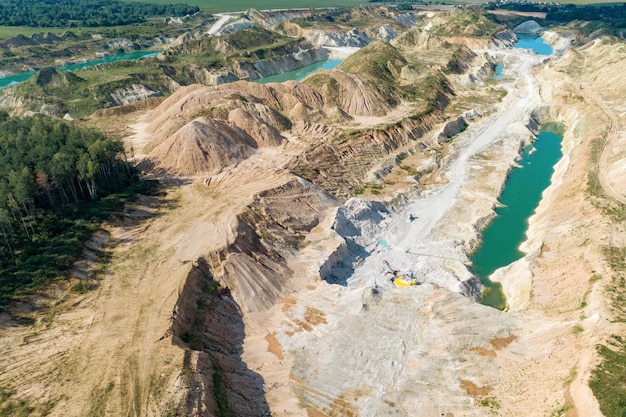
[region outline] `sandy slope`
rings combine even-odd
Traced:
[[[565,412],[571,416],[601,416],[597,402],[587,385],[590,371],[596,363],[595,346],[609,334],[623,332],[623,325],[610,323],[601,289],[590,282],[593,273],[607,273],[598,246],[588,244],[611,234],[598,211],[583,199],[590,144],[600,120],[589,107],[578,107],[576,111],[561,99],[573,85],[553,85],[559,74],[548,69],[536,80],[530,68],[540,58],[519,52],[499,52],[507,62],[507,70],[518,79],[495,114],[472,126],[455,140],[454,155],[444,173],[449,183],[426,192],[377,222],[375,228],[362,230],[369,255],[349,277],[346,288],[318,281],[261,317],[246,317],[253,332],[247,340],[245,358],[271,383],[267,398],[276,415],[412,415],[463,415],[542,416]],[[472,226],[489,213],[509,165],[530,134],[524,127],[532,110],[550,104],[552,116],[569,126],[564,142],[564,155],[528,231],[529,239],[523,248],[529,256],[496,273],[503,281],[513,311],[505,314],[472,303],[466,298],[441,300],[448,291],[438,290],[439,286],[455,289],[455,279],[469,277],[463,265],[468,242],[477,236]],[[410,289],[396,289],[387,281],[383,259],[402,271],[413,270],[424,285]],[[325,320],[306,320],[312,310]],[[268,340],[267,335],[273,335],[267,354],[261,353]],[[376,243],[382,237],[392,248]],[[417,257],[404,252],[408,249],[421,255]],[[313,327],[302,330],[303,321]],[[291,384],[285,383],[285,376],[290,374]],[[410,213],[418,219],[407,222]]]

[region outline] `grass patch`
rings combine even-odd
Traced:
[[[361,195],[367,192],[372,195],[378,195],[384,187],[384,186],[388,184],[384,183],[371,182],[367,182],[360,185],[362,186],[358,188],[354,191],[355,195]]]
[[[399,74],[402,67],[408,64],[406,60],[398,50],[389,44],[381,41],[375,41],[353,54],[340,64],[336,69],[353,74],[357,74],[368,82],[372,88],[379,92],[390,105],[394,105],[398,104],[398,98],[395,89],[397,73]]]
[[[607,343],[596,345],[597,352],[602,362],[592,371],[589,386],[600,405],[601,412],[607,417],[626,417],[626,341],[622,335],[612,335]],[[626,248],[611,245],[607,245],[600,248],[607,264],[613,270],[609,282],[604,283],[604,288],[611,300],[614,316],[613,320],[617,322],[626,322]],[[591,144],[591,167],[588,175],[587,190],[588,195],[594,205],[598,208],[618,226],[623,225],[626,220],[626,206],[620,203],[607,198],[599,183],[597,176],[597,164],[605,139],[600,137]],[[591,283],[598,281],[604,277],[592,271]]]
[[[567,404],[563,406],[558,408],[552,412],[550,416],[553,417],[559,417],[567,415],[567,413],[575,407],[571,404]]]
[[[486,396],[488,397],[484,397],[479,400],[479,404],[483,407],[490,409],[491,412],[495,412],[501,408],[501,404],[500,403],[495,397],[491,396]]]
[[[222,370],[220,367],[214,364],[214,372],[212,376],[213,386],[213,393],[216,400],[219,412],[220,417],[236,417],[235,413],[230,409],[228,398],[228,390],[224,383],[224,378]]]
[[[481,9],[475,6],[466,6],[466,7],[454,9],[451,13],[453,17],[450,21],[443,25],[438,25],[430,31],[439,36],[455,36],[490,37],[494,35],[505,27],[492,20],[491,16],[484,14]]]
[[[595,369],[592,372],[589,385],[600,404],[600,408],[603,414],[607,417],[622,417],[626,415],[626,342],[622,336],[613,335],[609,341],[608,346],[602,345],[597,346],[598,355],[602,358],[602,363]]]
[[[626,271],[626,248],[622,248],[613,246],[603,246],[602,251],[606,260],[611,268],[615,271]]]
[[[12,398],[15,394],[14,392],[0,387],[0,417],[29,417],[37,410],[22,399],[18,400]]]
[[[94,389],[91,393],[91,399],[92,405],[86,417],[95,417],[104,415],[106,410],[106,406],[107,400],[109,396],[113,390],[115,386],[114,382],[110,382],[105,388],[100,388]]]
[[[412,176],[414,176],[418,174],[418,171],[413,167],[406,165],[402,164],[398,164],[398,167],[405,171],[406,171],[407,175]]]

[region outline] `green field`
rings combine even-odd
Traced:
[[[17,26],[0,26],[0,39],[5,39],[13,37],[20,34],[31,37],[30,36],[37,33],[47,32],[54,33],[61,33],[66,32],[71,29],[65,28],[41,28],[37,27]]]
[[[341,7],[354,7],[362,5],[376,6],[383,3],[371,3],[366,0],[261,0],[233,0],[226,2],[219,0],[123,0],[131,2],[141,2],[148,1],[159,4],[184,3],[192,5],[196,5],[202,10],[209,13],[215,13],[239,11],[244,11],[252,7],[258,10],[279,9],[308,8]],[[625,2],[608,2],[605,0],[567,0],[555,2],[563,4],[589,5],[602,4],[622,4]],[[469,3],[475,3],[475,0],[444,0],[440,3],[450,4]],[[431,4],[436,2],[431,0]],[[532,0],[538,2],[542,0]]]
[[[147,1],[158,4],[185,3],[192,5],[196,5],[202,10],[209,13],[214,13],[240,11],[244,11],[252,7],[259,10],[276,9],[301,8],[343,7],[353,7],[361,5],[373,5],[376,3],[368,3],[367,0],[305,0],[257,0],[253,1],[247,0],[233,0],[229,1],[217,0],[124,0],[131,2],[143,2]]]
[[[580,6],[591,5],[606,5],[610,6],[615,5],[619,5],[617,6],[624,4],[624,2],[608,2],[605,0],[569,0],[565,1],[558,1],[555,3],[566,4],[572,4]],[[531,0],[534,2],[542,2],[542,0]]]

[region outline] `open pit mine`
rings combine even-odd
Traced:
[[[308,28],[286,16],[269,20],[270,13],[255,13],[249,24],[299,37],[324,58],[348,45],[337,68],[318,70],[300,81],[263,84],[242,80],[210,86],[197,84],[185,86],[145,107],[129,105],[91,116],[102,124],[127,123],[126,147],[131,148],[143,175],[161,182],[160,196],[140,196],[118,221],[105,225],[91,240],[87,253],[106,252],[111,260],[97,273],[98,288],[81,295],[60,282],[1,313],[0,396],[10,392],[14,402],[24,401],[36,416],[371,416],[605,416],[590,382],[602,360],[597,347],[626,332],[611,290],[618,274],[606,257],[607,246],[624,248],[624,220],[616,215],[626,198],[624,108],[624,40],[599,32],[588,33],[574,26],[543,29],[539,32],[554,51],[548,56],[513,47],[518,35],[490,15],[472,8],[401,13],[380,7],[375,14],[395,23],[359,31]],[[544,125],[562,126],[562,154],[530,220],[519,259],[495,272],[490,279],[502,284],[503,310],[481,304],[485,284],[474,274],[470,256],[481,243],[483,230],[493,218],[508,177]],[[390,41],[376,37],[394,31]],[[505,68],[495,81],[497,66]]]

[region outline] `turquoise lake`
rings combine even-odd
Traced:
[[[480,278],[484,285],[483,304],[502,309],[506,306],[500,284],[491,282],[488,277],[499,268],[507,265],[525,256],[519,249],[520,244],[526,240],[526,233],[528,226],[528,220],[534,212],[540,201],[544,190],[550,185],[551,177],[554,171],[554,166],[562,156],[561,146],[562,136],[552,132],[544,130],[539,133],[533,145],[526,148],[523,153],[522,158],[518,163],[520,167],[512,170],[501,195],[499,201],[503,206],[495,210],[497,215],[482,233],[482,243],[471,257],[473,273]]]
[[[525,149],[519,162],[520,167],[512,170],[507,180],[499,200],[502,206],[496,209],[496,217],[482,232],[482,243],[471,256],[472,271],[480,279],[484,286],[482,303],[503,310],[506,306],[506,300],[500,283],[494,283],[488,278],[492,273],[524,256],[519,247],[526,239],[528,220],[533,214],[541,199],[543,191],[549,186],[554,166],[562,157],[561,146],[562,137],[554,132],[560,129],[549,123],[538,135],[533,145]],[[530,49],[540,55],[551,55],[553,50],[541,37],[534,34],[517,34],[518,40],[514,46],[515,48]],[[497,65],[495,69],[496,75],[493,80],[502,80],[504,65]]]
[[[518,40],[514,46],[515,48],[528,49],[532,50],[536,53],[540,55],[552,55],[553,51],[552,47],[548,44],[544,42],[543,38],[534,34],[515,34],[518,36]]]
[[[495,70],[496,75],[493,78],[493,80],[498,81],[502,80],[506,77],[503,75],[504,65],[505,64],[498,64],[500,65],[496,65],[494,70]]]
[[[58,69],[67,71],[71,71],[79,69],[83,69],[102,64],[106,64],[121,61],[142,59],[157,55],[161,52],[158,51],[135,51],[113,55],[102,58],[87,61],[63,66],[55,67]],[[10,86],[27,80],[34,75],[34,72],[24,72],[22,73],[0,78],[0,88]]]
[[[294,70],[279,74],[276,74],[258,79],[253,82],[264,84],[274,82],[278,83],[290,80],[300,81],[316,71],[326,69],[332,69],[338,66],[343,61],[339,59],[330,60],[320,61],[310,65]]]

